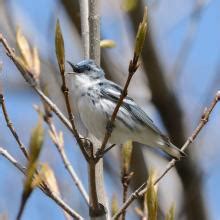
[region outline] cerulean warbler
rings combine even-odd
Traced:
[[[73,102],[74,110],[78,112],[81,120],[88,131],[101,141],[103,140],[107,123],[111,116],[117,103],[122,91],[121,87],[113,82],[106,79],[104,71],[92,60],[84,60],[75,65],[70,62],[69,63],[73,69],[73,77],[71,80],[71,84],[73,91]],[[137,105],[133,99],[127,96],[124,100],[120,108],[115,121],[113,131],[111,136],[109,142],[113,144],[122,144],[129,140],[135,141],[151,147],[156,147],[162,150],[172,157],[179,159],[184,154],[170,142],[169,138],[162,134],[160,130],[156,127],[154,123],[144,111]]]

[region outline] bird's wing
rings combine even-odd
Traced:
[[[133,99],[127,96],[123,101],[122,107],[123,107],[130,113],[133,118],[134,119],[142,124],[142,125],[150,127],[151,129],[157,133],[158,133],[163,136],[163,135],[160,131],[155,125],[152,119],[137,105]],[[122,88],[116,84],[110,81],[105,81],[107,82],[102,82],[102,85],[100,85],[100,92],[102,96],[102,98],[109,99],[115,103],[117,104],[118,101],[122,92]]]

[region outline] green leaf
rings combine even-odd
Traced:
[[[152,172],[151,171],[148,179],[147,190],[145,196],[145,210],[147,207],[148,219],[149,220],[157,220],[158,202],[156,186],[154,184],[154,180],[155,174]]]
[[[55,46],[57,59],[59,66],[59,67],[61,74],[64,74],[65,70],[65,55],[64,42],[61,29],[60,24],[58,19],[56,24],[55,41]]]
[[[133,145],[132,146],[132,141],[127,141],[124,145],[123,143],[122,150],[122,166],[125,174],[128,174],[130,169],[130,165],[132,153]]]
[[[44,130],[42,126],[42,117],[40,117],[40,118],[37,125],[34,129],[31,135],[29,149],[29,158],[26,173],[26,177],[24,182],[24,186],[22,196],[19,212],[17,218],[19,220],[23,212],[25,205],[31,194],[34,188],[40,184],[41,182],[40,176],[36,174],[37,167],[37,163],[43,143],[44,137]]]
[[[112,198],[111,205],[111,215],[114,216],[117,212],[119,209],[118,200],[116,195],[114,194]]]
[[[147,25],[147,8],[145,7],[143,18],[142,22],[140,23],[136,37],[135,43],[135,47],[134,51],[135,57],[139,57],[142,51],[144,43],[146,37]]]

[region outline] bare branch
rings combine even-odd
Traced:
[[[89,59],[90,54],[89,53],[89,24],[88,19],[89,15],[88,4],[88,0],[83,0],[79,1],[80,6],[81,22],[81,30],[83,46],[84,56],[85,59]]]
[[[182,150],[184,152],[188,147],[196,138],[202,129],[208,121],[210,115],[216,105],[220,99],[220,92],[219,90],[216,94],[214,99],[209,107],[210,108],[205,108],[204,112],[198,125],[192,133],[192,134],[187,140],[181,148],[181,152]],[[136,199],[144,195],[144,194],[147,190],[146,186],[147,182],[144,182],[139,188],[133,192],[117,213],[113,216],[113,219],[117,219],[123,212],[125,210],[126,210],[129,205]],[[155,180],[154,185],[156,185],[175,165],[178,160],[174,159],[172,159],[169,163],[167,167],[161,175]]]
[[[14,137],[25,157],[28,159],[28,153],[24,145],[21,141],[11,121],[9,117],[5,103],[4,95],[2,94],[0,94],[0,103],[4,117],[8,127]]]
[[[2,155],[4,157],[15,166],[18,170],[24,174],[25,174],[26,170],[26,168],[19,163],[17,161],[11,154],[9,154],[7,150],[2,147],[0,147],[0,155]]]
[[[67,171],[70,175],[73,181],[79,190],[87,204],[89,205],[89,198],[87,193],[83,185],[75,171],[72,166],[64,149],[63,141],[61,140],[60,140],[59,136],[56,131],[56,129],[50,117],[45,116],[45,120],[49,127],[51,133],[51,137],[53,142],[58,150],[63,162],[65,167]]]
[[[63,93],[65,101],[65,103],[68,115],[72,128],[74,136],[86,160],[88,161],[88,156],[85,149],[84,148],[82,140],[76,128],[72,111],[71,105],[70,103],[69,90],[67,86],[66,80],[65,69],[65,51],[64,42],[60,25],[58,19],[56,26],[55,39],[55,43],[57,59],[59,66],[60,73],[62,81],[62,84],[61,89]]]
[[[89,51],[90,55],[90,59],[93,59],[99,66],[100,62],[100,22],[99,9],[99,5],[100,1],[98,0],[89,0],[89,18],[88,16],[89,22],[89,31],[90,37],[89,35],[90,49]]]

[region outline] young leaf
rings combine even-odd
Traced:
[[[122,150],[122,167],[123,169],[125,174],[128,174],[130,169],[130,165],[132,153],[132,147],[133,149],[132,141],[127,141],[124,145],[123,143]]]
[[[18,214],[17,219],[20,219],[27,201],[29,198],[33,190],[37,185],[41,183],[40,178],[38,175],[36,177],[37,162],[40,152],[42,148],[44,133],[44,131],[42,125],[42,118],[40,118],[37,125],[34,129],[31,136],[29,148],[30,149],[28,165],[27,166],[26,176],[25,180],[24,185],[21,202],[20,207]]]
[[[16,38],[19,49],[21,53],[22,58],[25,63],[28,67],[29,68],[33,67],[32,66],[32,53],[28,42],[24,35],[22,33],[19,27],[16,34]]]
[[[117,212],[119,208],[117,197],[115,194],[114,194],[112,198],[111,205],[111,215],[114,216]]]
[[[135,45],[134,53],[136,58],[138,58],[140,55],[142,51],[144,43],[146,37],[147,25],[147,8],[145,7],[143,18],[143,19],[139,26],[138,31],[136,36]]]
[[[32,49],[29,44],[27,40],[23,34],[22,34],[20,29],[17,30],[16,38],[17,42],[21,55],[20,57],[15,55],[14,60],[14,62],[24,77],[26,81],[32,85],[36,85],[38,81],[40,73],[40,61],[37,49],[35,48]]]
[[[147,190],[147,191],[145,195],[145,209],[147,209],[148,216],[148,220],[157,220],[158,202],[156,186],[154,184],[154,180],[155,174],[152,172],[151,171],[148,179]]]
[[[61,74],[64,74],[65,70],[65,54],[64,43],[61,29],[60,25],[59,20],[57,20],[56,27],[55,40],[55,44],[57,60],[58,62]]]
[[[34,47],[33,50],[33,64],[32,69],[37,79],[38,77],[39,79],[40,71],[40,61],[38,51],[36,47]]]

